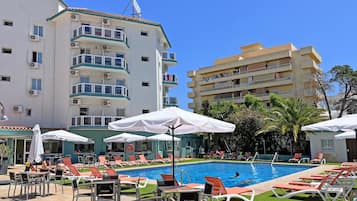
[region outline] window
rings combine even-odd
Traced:
[[[41,79],[32,79],[31,85],[31,89],[34,90],[41,90],[42,88],[41,84],[42,86]]]
[[[26,116],[31,116],[32,112],[32,109],[27,108],[26,111]]]
[[[33,30],[33,35],[37,35],[38,36],[43,37],[43,27],[42,26],[34,25]]]
[[[143,115],[144,113],[148,113],[151,112],[147,109],[143,109],[142,111]]]
[[[322,150],[334,150],[334,140],[332,139],[321,139],[321,146]]]
[[[0,81],[5,81],[10,82],[10,76],[0,76]]]
[[[7,54],[12,54],[12,49],[10,48],[2,48],[2,53]]]
[[[4,20],[3,23],[4,26],[13,26],[13,22],[9,20]]]
[[[142,31],[141,32],[141,36],[148,36],[148,32]]]
[[[90,54],[90,49],[88,48],[81,48],[80,50],[80,54]]]
[[[80,83],[89,83],[90,81],[89,77],[80,77]]]
[[[142,86],[148,87],[150,85],[149,82],[142,82]]]
[[[88,115],[89,111],[89,108],[80,108],[80,115]]]
[[[43,142],[44,150],[45,154],[48,153],[62,153],[62,141],[45,141],[47,142]]]
[[[149,60],[149,57],[142,56],[141,59],[141,61],[146,62],[150,61]]]
[[[125,86],[125,80],[124,79],[122,80],[116,80],[116,85]]]
[[[42,64],[42,54],[43,53],[34,51],[32,52],[32,56],[31,60],[32,62]]]
[[[93,153],[94,151],[94,144],[75,144],[74,147],[74,152],[77,153]]]

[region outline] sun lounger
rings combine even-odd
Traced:
[[[98,179],[102,179],[103,178],[103,174],[101,173],[97,167],[89,167],[89,169],[91,172],[91,176],[92,176]]]
[[[221,179],[214,177],[207,176],[205,177],[206,183],[213,186],[210,193],[214,199],[220,199],[222,198],[227,200],[225,201],[230,201],[231,198],[237,198],[241,199],[245,201],[253,201],[255,196],[255,192],[252,188],[239,187],[225,188],[221,180]],[[244,193],[250,193],[251,195],[250,199],[242,195]]]
[[[113,157],[114,161],[112,165],[117,166],[123,167],[129,165],[131,164],[125,161],[122,161],[121,157],[118,155],[113,155]]]
[[[312,160],[310,162],[315,164],[319,163],[320,164],[324,164],[326,163],[326,159],[323,158],[324,154],[320,152],[321,153],[316,153]]]
[[[110,164],[108,160],[107,162],[105,155],[100,155],[99,154],[98,159],[99,166],[104,166],[105,167],[110,166]]]
[[[139,154],[139,160],[137,160],[139,163],[144,164],[148,164],[152,162],[148,160],[147,160],[144,154]]]
[[[179,158],[175,157],[175,161],[183,161],[186,159],[182,158]],[[173,157],[171,153],[169,153],[168,156],[170,160],[171,162],[173,158]]]
[[[327,201],[327,197],[329,194],[333,194],[336,196],[332,197],[333,201],[334,201],[343,194],[343,188],[337,187],[331,187],[327,186],[327,188],[325,185],[328,179],[328,177],[324,177],[318,185],[312,185],[306,186],[308,185],[287,184],[279,184],[275,185],[272,187],[272,191],[277,198],[290,198],[300,194],[318,194],[321,198],[323,201]],[[284,194],[280,195],[277,191],[278,189],[283,190],[285,190]]]
[[[295,153],[293,158],[289,159],[288,163],[289,162],[301,163],[300,162],[302,157],[302,153]]]
[[[164,163],[169,162],[169,159],[167,158],[163,158],[158,152],[156,155],[156,159],[151,161],[154,162],[160,162]]]

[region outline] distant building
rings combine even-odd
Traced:
[[[321,57],[313,47],[309,46],[298,49],[292,44],[281,45],[269,48],[265,48],[259,43],[253,44],[241,47],[241,54],[216,60],[212,66],[202,67],[197,70],[190,71],[186,74],[193,80],[188,83],[188,87],[192,88],[192,92],[188,92],[188,97],[194,101],[187,106],[196,111],[200,110],[204,102],[212,103],[222,100],[229,100],[239,104],[243,103],[243,97],[248,93],[256,96],[262,99],[269,107],[269,95],[273,93],[285,97],[298,97],[311,104],[317,104],[321,101],[323,97],[319,90],[315,75],[323,73],[320,67]]]
[[[175,75],[167,73],[169,67],[177,63],[175,53],[167,51],[171,46],[161,24],[144,19],[69,7],[62,0],[6,0],[0,8],[0,17],[1,21],[0,30],[1,35],[0,40],[0,100],[5,106],[9,120],[1,123],[0,138],[9,138],[8,144],[13,147],[15,163],[23,163],[26,159],[31,133],[31,127],[38,122],[42,128],[63,128],[93,139],[95,143],[89,151],[94,151],[98,153],[106,151],[106,146],[103,142],[103,138],[118,133],[106,130],[109,122],[140,114],[158,110],[164,107],[178,105],[176,97],[168,97],[169,88],[177,86],[178,80]],[[64,153],[73,153],[74,147],[66,146]],[[57,148],[47,147],[50,151]]]

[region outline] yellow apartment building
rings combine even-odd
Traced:
[[[309,46],[298,49],[292,44],[287,44],[266,48],[261,43],[256,43],[240,47],[242,53],[237,55],[215,60],[213,66],[202,67],[197,70],[189,71],[186,75],[192,79],[188,84],[188,87],[192,88],[192,92],[188,92],[188,97],[194,101],[188,104],[188,107],[197,111],[202,107],[202,103],[206,101],[210,103],[216,102],[222,100],[229,100],[239,104],[243,103],[243,97],[248,93],[256,96],[260,98],[269,106],[269,94],[274,93],[284,97],[298,97],[310,104],[316,104],[321,101],[323,97],[319,90],[316,75],[323,73],[319,65],[322,60],[318,52],[311,46]]]

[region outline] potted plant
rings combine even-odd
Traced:
[[[10,151],[11,153],[10,147],[4,144],[0,144],[0,175],[3,174],[7,174],[7,171],[9,163],[8,157],[10,156]]]

